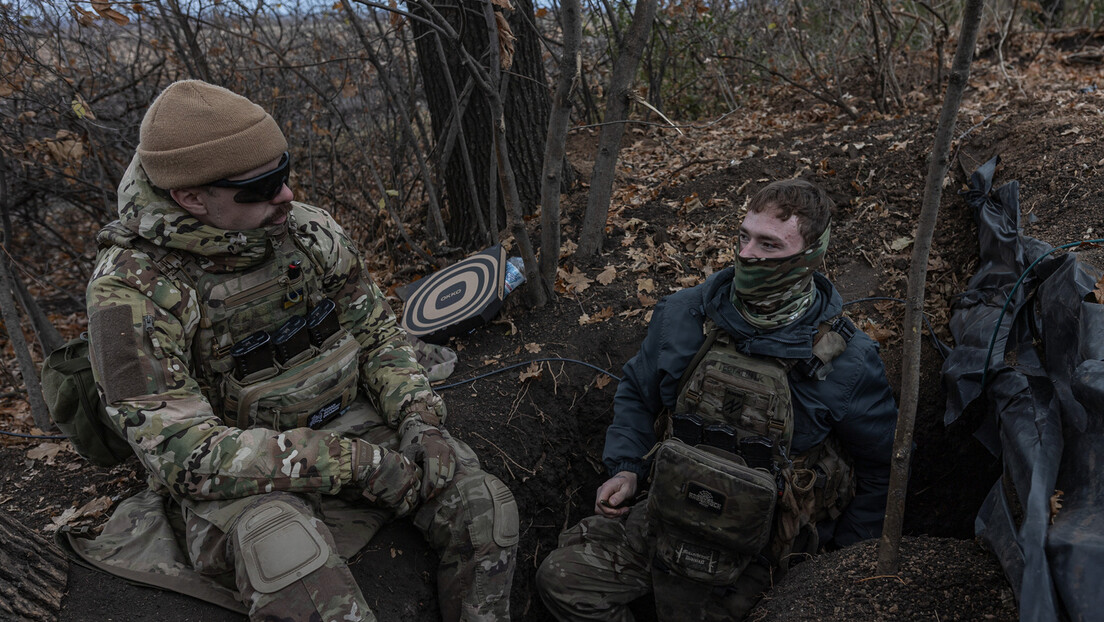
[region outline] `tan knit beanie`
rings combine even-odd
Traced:
[[[277,158],[287,150],[287,141],[274,119],[257,104],[224,88],[198,80],[183,80],[169,85],[153,102],[143,118],[140,129],[140,141],[137,151],[150,180],[162,189],[175,189],[201,185],[247,172]]]

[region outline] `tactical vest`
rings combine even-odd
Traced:
[[[648,513],[657,537],[657,560],[687,579],[718,585],[731,585],[750,561],[760,556],[784,569],[800,535],[800,549],[816,551],[816,522],[837,516],[854,495],[852,467],[834,437],[797,456],[792,455],[793,412],[789,373],[797,373],[816,381],[827,376],[833,359],[843,352],[855,329],[848,319],[844,318],[819,326],[811,360],[798,362],[743,354],[732,336],[708,320],[705,325],[706,339],[680,381],[674,414],[659,432],[664,441],[656,452]]]
[[[289,214],[289,234],[270,241],[269,259],[246,271],[210,272],[199,266],[194,255],[153,245],[130,232],[132,247],[147,253],[163,275],[179,287],[184,285],[195,292],[200,319],[191,344],[192,375],[198,380],[202,392],[227,425],[240,428],[262,427],[280,430],[304,427],[317,428],[344,412],[356,397],[358,375],[359,343],[340,325],[323,339],[313,339],[303,324],[313,309],[323,310],[327,303],[321,288],[321,267],[312,264],[310,254],[300,247],[295,235],[294,214]],[[144,329],[156,357],[164,357],[152,316],[144,317]],[[242,365],[242,344],[255,346],[246,365]],[[277,344],[279,336],[287,337],[288,327],[300,329],[288,340]],[[296,345],[287,357],[280,356],[281,346]],[[124,230],[121,224],[111,223],[119,232]],[[341,310],[332,309],[334,322]]]

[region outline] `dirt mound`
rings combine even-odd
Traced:
[[[751,622],[887,622],[910,620],[970,621],[987,620],[1012,622],[1019,619],[1011,588],[1005,584],[1001,565],[975,542],[947,538],[905,537],[902,543],[902,564],[896,576],[876,575],[877,549],[873,540],[817,557],[794,567],[748,617]]]

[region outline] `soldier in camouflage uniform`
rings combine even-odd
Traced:
[[[604,462],[611,476],[597,491],[594,514],[560,534],[559,547],[546,557],[536,577],[542,600],[558,620],[632,621],[629,603],[651,593],[660,620],[735,620],[744,617],[771,582],[773,573],[796,555],[879,536],[883,516],[897,410],[875,342],[859,330],[827,357],[832,366],[811,377],[796,364],[817,357],[825,326],[840,315],[843,302],[831,282],[816,272],[828,244],[831,201],[822,189],[800,179],[771,183],[752,197],[737,240],[735,265],[659,302],[639,353],[627,363],[614,400],[614,417],[605,437]],[[750,420],[783,402],[788,418],[770,421],[775,441],[766,462],[753,469],[753,451],[765,437],[749,436],[731,451],[718,450],[705,434],[724,441],[733,430],[743,436],[744,416]],[[695,481],[684,472],[663,471],[661,464],[689,464],[666,459],[667,449],[682,457],[707,444]],[[751,370],[769,360],[791,394],[748,388],[767,377]],[[741,486],[759,476],[762,507],[749,502],[750,494],[721,495],[722,485],[734,481]],[[710,532],[725,507],[726,516],[759,518],[758,523]],[[761,532],[762,539],[735,553],[718,543],[722,535],[738,541],[749,532]],[[723,344],[725,361],[742,361],[725,370],[720,365],[702,372],[717,346],[707,336]],[[648,502],[633,503],[651,468],[652,487]],[[688,404],[712,405],[700,411],[706,423],[723,424],[704,428]],[[699,421],[681,436],[674,421]],[[749,479],[716,476],[722,467]],[[673,435],[679,439],[653,449],[657,441]],[[679,521],[683,511],[707,518]],[[657,501],[657,489],[676,491]],[[708,404],[701,395],[711,392],[719,398]],[[701,440],[686,440],[696,431]]]
[[[90,343],[94,374],[114,427],[127,440],[148,474],[149,491],[122,503],[97,539],[69,538],[84,559],[125,577],[203,597],[261,620],[376,620],[345,564],[386,521],[409,515],[441,557],[436,584],[444,620],[507,620],[518,530],[516,504],[504,483],[482,470],[472,450],[441,427],[447,415],[380,290],[373,284],[351,240],[326,212],[292,200],[286,139],[272,117],[252,102],[225,89],[199,81],[181,81],[166,87],[144,116],[138,150],[119,187],[119,219],[99,234],[101,249],[87,292]]]

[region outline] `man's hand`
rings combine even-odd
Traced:
[[[417,421],[412,421],[405,424],[400,446],[404,456],[420,465],[423,475],[421,490],[421,498],[427,500],[432,498],[448,485],[455,474],[455,458],[451,448],[437,427]]]
[[[356,438],[353,442],[353,471],[354,483],[362,489],[362,496],[375,504],[394,511],[397,518],[410,513],[419,503],[418,488],[421,477],[420,469],[410,460],[402,454]]]
[[[595,507],[595,512],[600,515],[608,517],[616,517],[624,515],[629,511],[629,507],[623,505],[634,497],[637,489],[637,474],[629,471],[621,471],[601,485],[597,491]]]

